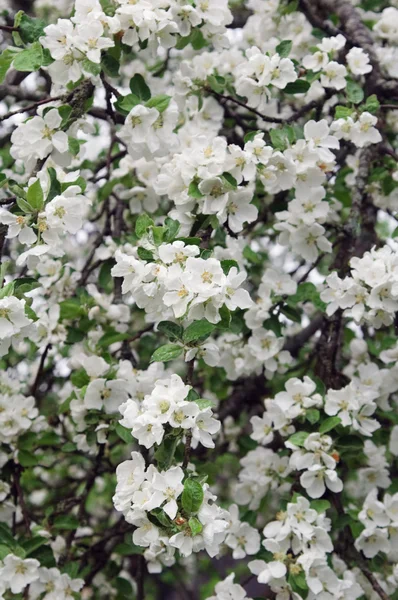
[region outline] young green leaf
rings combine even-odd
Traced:
[[[192,479],[188,478],[184,484],[184,488],[181,499],[182,503],[183,510],[189,515],[197,513],[201,506],[204,498],[204,494],[203,489],[200,483]]]
[[[183,347],[179,345],[173,344],[167,344],[160,347],[153,353],[151,358],[151,362],[167,362],[173,360],[177,358],[181,355],[183,351]]]
[[[132,93],[140,99],[141,103],[145,103],[147,101],[151,98],[151,92],[142,75],[136,74],[131,78],[129,86]]]
[[[44,197],[40,182],[40,180],[36,180],[28,189],[26,197],[27,202],[31,206],[33,210],[38,212],[42,210],[44,203]]]
[[[341,423],[341,419],[340,418],[336,416],[332,416],[323,421],[319,428],[319,433],[323,434],[328,432],[335,428],[335,427]]]
[[[210,335],[215,328],[215,325],[214,325],[205,319],[200,319],[202,320],[195,321],[190,325],[186,328],[183,334],[183,340],[186,344],[194,342],[200,340],[204,339]]]

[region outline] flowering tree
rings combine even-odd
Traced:
[[[245,2],[221,0],[21,0],[1,3],[0,108],[0,257],[0,599],[55,600],[91,599],[242,600],[273,598],[279,600],[398,599],[398,340],[398,264],[396,216],[398,212],[398,0],[249,0]]]

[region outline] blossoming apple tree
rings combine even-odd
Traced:
[[[0,599],[38,600],[109,599],[278,600],[382,600],[398,598],[398,243],[398,1],[379,0],[216,0],[11,0],[0,3],[0,165]]]

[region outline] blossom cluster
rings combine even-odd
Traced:
[[[328,554],[333,551],[333,545],[329,533],[331,526],[330,521],[322,510],[318,511],[312,508],[308,500],[302,496],[298,496],[295,502],[288,503],[285,511],[277,513],[277,520],[269,522],[263,530],[264,539],[262,543],[265,549],[273,555],[273,560],[266,562],[262,560],[254,560],[249,563],[249,568],[257,577],[260,583],[267,584],[278,595],[284,590],[289,594],[289,585],[286,579],[289,573],[295,577],[303,575],[308,585],[310,598],[315,598],[320,594],[335,598],[359,598],[363,591],[356,581],[355,576],[351,571],[345,571],[343,579],[339,579],[328,563]],[[301,598],[300,594],[295,594],[296,598]]]
[[[9,589],[15,595],[24,592],[26,597],[32,600],[40,598],[43,600],[52,600],[56,598],[60,600],[72,600],[75,596],[82,588],[84,584],[83,579],[72,578],[66,573],[61,573],[58,568],[53,567],[51,568],[42,567],[38,560],[30,558],[24,559],[13,554],[8,554],[0,563],[0,594],[1,598]]]
[[[202,484],[196,479],[184,480],[184,470],[179,466],[160,472],[151,464],[147,469],[141,453],[133,452],[131,458],[118,466],[116,474],[118,480],[114,502],[116,509],[122,511],[127,521],[136,526],[133,536],[133,542],[148,549],[146,553],[151,569],[155,572],[161,570],[161,564],[171,565],[175,562],[174,553],[177,548],[182,556],[189,556],[193,553],[205,549],[210,556],[217,555],[228,528],[228,512],[222,509],[215,503],[216,497],[210,491],[207,484]],[[189,509],[192,505],[192,498],[185,501],[184,494],[190,488],[190,484],[195,487],[195,493],[199,495],[199,501],[195,500],[195,517],[189,517]],[[149,513],[155,515],[156,525],[148,517]],[[150,512],[161,507],[161,512]]]
[[[175,318],[200,319],[204,316],[211,324],[221,321],[220,308],[225,305],[231,310],[248,308],[252,303],[248,292],[240,287],[246,276],[244,272],[238,273],[237,268],[233,266],[226,275],[220,261],[212,257],[204,259],[199,257],[200,249],[194,244],[189,246],[177,240],[171,244],[162,244],[154,250],[153,257],[159,259],[152,262],[146,262],[137,257],[135,248],[126,248],[130,253],[117,250],[115,254],[116,264],[111,271],[114,277],[123,277],[122,293],[133,292],[135,302],[140,308],[144,308],[149,320],[154,321]]]
[[[327,314],[332,315],[339,309],[343,310],[345,315],[352,317],[358,323],[366,322],[376,328],[389,325],[393,322],[395,312],[398,308],[398,289],[396,281],[397,263],[397,255],[387,245],[379,249],[373,248],[370,252],[366,252],[362,258],[353,257],[350,261],[351,273],[342,280],[335,271],[326,278],[327,287],[321,294],[322,300],[328,303]]]
[[[187,435],[189,431],[194,447],[199,443],[208,448],[215,448],[212,436],[219,431],[221,424],[214,417],[208,401],[201,399],[189,400],[189,393],[193,388],[185,384],[179,376],[175,374],[169,378],[157,380],[151,393],[145,396],[141,402],[137,399],[129,399],[118,407],[123,416],[119,424],[129,429],[140,445],[151,448],[155,443],[159,445],[168,429],[181,430]]]

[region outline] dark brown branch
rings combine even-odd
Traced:
[[[0,117],[0,123],[16,115],[25,113],[35,109],[42,105],[55,101],[62,100],[62,95],[57,97],[52,97],[40,100],[30,105],[8,113]]]
[[[27,537],[31,537],[30,520],[29,514],[25,500],[23,491],[20,480],[20,476],[22,471],[22,467],[18,464],[14,462],[13,465],[13,482],[15,490],[15,495],[20,506]]]
[[[4,25],[0,25],[0,31],[4,31],[10,33],[19,31],[20,30],[16,27]]]
[[[35,397],[39,386],[41,382],[41,380],[44,370],[45,361],[49,351],[51,348],[51,344],[47,344],[42,354],[40,361],[39,366],[34,382],[31,387],[30,394]]]

